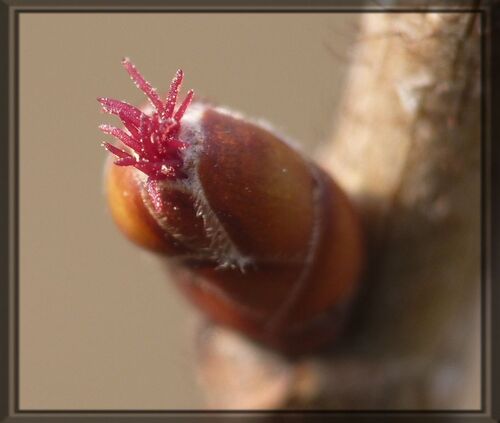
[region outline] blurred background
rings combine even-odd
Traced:
[[[196,318],[194,310],[174,291],[157,259],[129,243],[117,230],[107,209],[103,191],[102,173],[106,154],[100,143],[107,139],[96,127],[101,123],[118,123],[113,116],[101,114],[96,97],[105,96],[140,105],[145,101],[119,63],[128,55],[147,79],[162,92],[166,91],[177,67],[186,71],[183,93],[191,87],[200,96],[257,118],[264,118],[311,150],[331,134],[334,115],[349,66],[349,51],[354,40],[359,15],[337,14],[174,14],[79,14],[21,13],[19,50],[20,128],[19,148],[20,308],[20,409],[189,409],[205,407],[194,374],[192,328]]]

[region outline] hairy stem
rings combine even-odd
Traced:
[[[242,365],[259,369],[268,365],[288,374],[288,378],[273,379],[255,371],[259,378],[238,385],[232,398],[242,398],[253,407],[320,407],[336,409],[477,409],[480,405],[480,359],[481,185],[480,15],[468,13],[433,13],[403,14],[365,14],[343,103],[337,117],[337,129],[330,142],[318,154],[324,166],[356,201],[362,213],[368,237],[370,262],[363,289],[347,334],[330,352],[291,363],[273,356],[272,361],[255,347],[253,361],[240,360],[234,339],[217,331],[207,338],[200,363],[201,370],[214,365],[237,374]],[[215,407],[239,408],[237,401],[224,400],[216,393],[224,391],[224,376],[219,373],[209,380],[210,399]],[[255,387],[273,389],[273,404],[260,402]],[[226,357],[221,346],[226,342],[232,343],[232,355]],[[241,339],[242,351],[250,347]],[[221,359],[214,364],[214,354]],[[202,358],[212,356],[210,363]]]

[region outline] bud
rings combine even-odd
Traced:
[[[237,330],[270,347],[289,353],[303,353],[316,348],[333,339],[339,332],[358,287],[363,265],[363,243],[359,219],[347,196],[327,174],[269,126],[253,122],[229,110],[193,101],[193,92],[189,91],[182,103],[176,108],[177,98],[183,77],[182,71],[178,70],[164,101],[128,60],[122,62],[134,82],[148,97],[151,107],[141,110],[124,102],[103,98],[99,100],[105,111],[117,115],[124,125],[123,129],[103,125],[100,129],[120,140],[124,149],[105,143],[105,147],[116,157],[114,164],[108,164],[106,180],[109,205],[116,223],[130,239],[144,247],[168,257],[179,287],[210,319]]]

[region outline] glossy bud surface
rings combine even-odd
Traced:
[[[156,163],[146,163],[149,174],[141,171],[141,149],[135,145],[138,151],[125,165],[107,165],[107,194],[113,217],[124,233],[137,244],[168,257],[179,287],[208,317],[219,323],[233,328],[273,348],[292,353],[307,352],[333,339],[340,330],[361,278],[364,258],[360,222],[346,195],[326,173],[309,160],[297,149],[267,126],[255,123],[225,109],[195,102],[185,107],[174,135],[168,135],[182,147],[174,154],[169,147],[162,147],[170,156],[157,153],[147,156]],[[131,136],[136,129],[138,141],[151,143],[160,142],[163,122],[159,118],[156,131],[142,132],[140,127],[132,127]],[[143,111],[147,116],[161,115],[158,110],[167,107],[161,104]],[[121,160],[126,157],[120,152],[107,148]],[[165,163],[174,163],[176,167],[169,168]]]

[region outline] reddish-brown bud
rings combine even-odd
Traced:
[[[165,105],[135,69],[127,69],[140,88],[148,94],[155,109],[152,113],[144,112],[153,122],[148,133],[135,118],[123,119],[124,109],[119,110],[132,141],[119,134],[135,152],[129,154],[114,147],[108,149],[119,157],[118,166],[109,164],[107,171],[107,190],[110,207],[115,221],[127,236],[140,245],[170,257],[177,283],[181,290],[213,320],[236,329],[273,348],[292,353],[308,351],[330,341],[339,331],[358,286],[363,266],[363,245],[359,219],[345,194],[330,177],[296,148],[266,125],[257,124],[227,110],[200,103],[189,104],[192,95],[180,106],[175,130],[168,133],[175,145],[152,148],[160,141],[162,128],[167,127],[159,116],[166,110],[173,117],[175,101],[180,83],[173,82]],[[169,168],[161,152],[168,151]]]

